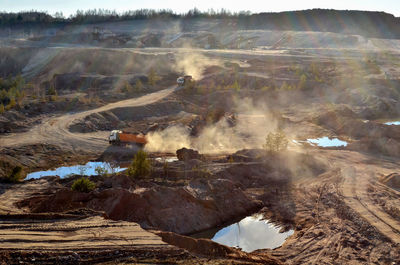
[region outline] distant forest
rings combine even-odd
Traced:
[[[237,22],[237,29],[256,29],[279,30],[310,31],[331,32],[363,35],[367,37],[386,38],[393,38],[400,39],[400,18],[387,13],[366,11],[316,9],[299,11],[291,11],[275,13],[261,13],[253,14],[245,11],[233,13],[223,9],[218,11],[211,10],[207,12],[202,12],[197,9],[193,9],[183,14],[178,14],[170,10],[157,10],[143,9],[118,13],[114,11],[99,9],[84,11],[78,11],[73,15],[67,18],[62,15],[62,13],[57,13],[52,16],[46,13],[33,11],[14,13],[0,13],[0,27],[29,26],[40,26],[63,25],[84,24],[137,20],[166,19],[194,19],[198,18],[211,19],[229,19]]]

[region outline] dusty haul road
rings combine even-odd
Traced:
[[[400,244],[400,222],[393,218],[374,202],[368,197],[368,186],[372,184],[376,176],[377,169],[372,166],[367,167],[354,163],[355,166],[344,166],[341,171],[341,173],[343,180],[341,188],[345,203],[379,231],[381,233],[391,240],[393,243]],[[381,173],[383,168],[378,168]],[[390,170],[386,173],[390,174]],[[353,157],[357,155],[352,154]]]
[[[166,97],[175,91],[179,89],[179,87],[173,86],[166,89],[136,98],[133,98],[112,103],[106,105],[95,109],[81,112],[68,114],[56,117],[47,118],[40,124],[35,126],[27,132],[23,133],[16,133],[6,136],[0,137],[0,147],[22,146],[31,144],[40,143],[51,144],[61,146],[63,149],[77,151],[82,150],[86,152],[99,152],[104,151],[108,144],[107,139],[107,132],[83,133],[73,133],[69,131],[69,127],[72,122],[79,119],[82,119],[91,114],[110,110],[118,108],[143,106],[154,103]]]
[[[162,242],[160,238],[142,229],[135,223],[122,222],[121,225],[97,216],[84,219],[78,216],[63,216],[56,220],[45,220],[31,227],[25,226],[25,223],[34,222],[38,217],[33,216],[32,219],[21,220],[8,218],[0,223],[0,228],[7,232],[8,241],[4,240],[5,244],[13,249],[24,249],[41,248],[52,249],[53,245],[46,243],[47,234],[43,231],[51,225],[52,240],[60,242],[60,250],[83,250],[87,248],[98,249],[110,249],[114,251],[113,244],[116,248],[134,246],[135,248],[164,253],[179,251]],[[337,192],[347,206],[355,213],[367,222],[388,239],[399,246],[400,242],[400,224],[399,220],[391,216],[375,202],[368,192],[371,186],[376,185],[379,192],[388,188],[376,181],[379,174],[385,175],[395,172],[399,172],[400,164],[396,161],[390,161],[372,158],[356,151],[344,150],[320,150],[314,150],[316,156],[340,169],[340,180]],[[91,133],[74,133],[69,130],[71,124],[92,114],[120,108],[144,106],[164,99],[180,88],[173,86],[141,97],[124,100],[106,105],[95,109],[45,118],[41,123],[31,128],[28,132],[11,134],[6,136],[0,136],[0,148],[17,147],[39,143],[58,146],[65,150],[71,150],[73,154],[88,153],[99,155],[109,146],[107,141],[108,131],[99,131]],[[0,191],[0,214],[8,215],[29,214],[28,209],[15,209],[15,203],[31,196],[51,188],[38,181],[35,185],[25,182],[23,187],[15,186],[4,192]],[[237,55],[257,56],[292,57],[292,54],[275,54],[278,52],[230,51],[217,51],[208,51],[209,54],[227,57]],[[266,74],[255,72],[246,72],[248,76],[268,78]],[[148,49],[142,51],[152,53],[174,51],[167,49]],[[9,223],[20,222],[21,230],[16,232]],[[318,259],[325,251],[329,252],[326,247],[317,253],[314,263],[318,263]],[[20,242],[11,244],[15,240],[16,234],[26,241],[23,246]],[[328,246],[339,240],[337,234],[326,242]],[[293,57],[303,58],[316,57],[315,55],[307,55],[301,54]],[[303,250],[307,248],[308,243],[299,247],[299,257]],[[69,222],[74,228],[77,234],[70,234]],[[104,237],[99,239],[98,230],[105,230]],[[81,245],[77,248],[72,246],[76,240]],[[336,57],[336,59],[345,60],[345,57]],[[38,237],[31,240],[33,233]],[[131,49],[137,52],[142,50],[136,49]],[[39,234],[31,232],[38,230]]]
[[[390,159],[382,159],[373,157],[374,161],[368,155],[352,151],[344,150],[337,151],[335,150],[318,150],[316,155],[330,162],[333,168],[339,168],[341,179],[338,192],[343,198],[345,203],[355,212],[389,240],[396,244],[400,244],[400,222],[391,216],[379,205],[372,199],[369,193],[371,193],[370,188],[374,187],[381,192],[388,190],[395,196],[400,195],[400,192],[390,188],[377,181],[379,174],[388,175],[393,172],[397,172],[400,167],[398,161]]]

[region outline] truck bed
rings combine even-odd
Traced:
[[[146,136],[134,134],[122,133],[120,135],[119,133],[119,138],[120,142],[135,143],[144,144],[148,143],[145,137]]]

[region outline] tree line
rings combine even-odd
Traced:
[[[9,25],[9,26],[21,24],[50,24],[81,23],[92,23],[118,21],[135,20],[145,19],[168,18],[233,18],[249,16],[252,14],[248,11],[232,12],[225,9],[218,10],[218,11],[211,9],[204,12],[196,8],[194,8],[185,13],[179,14],[169,9],[162,9],[158,10],[148,9],[131,10],[119,13],[114,10],[99,9],[81,10],[77,10],[76,13],[68,17],[65,17],[62,12],[57,12],[53,15],[43,12],[33,11],[35,10],[15,13],[11,12],[0,12],[0,25]]]
[[[225,9],[204,11],[194,8],[185,13],[179,14],[169,9],[154,10],[148,9],[133,10],[120,13],[111,10],[99,9],[86,10],[86,11],[79,10],[74,14],[66,18],[62,13],[58,12],[53,15],[43,12],[32,11],[15,13],[0,12],[0,26],[31,25],[84,24],[133,20],[154,19],[191,19],[195,18],[226,19],[235,20],[237,29],[258,29],[281,30],[310,31],[333,32],[344,32],[350,34],[357,34],[369,37],[388,38],[400,38],[400,18],[384,12],[345,10],[314,9],[298,11],[293,11],[274,13],[261,13],[253,14],[249,11],[231,12]]]

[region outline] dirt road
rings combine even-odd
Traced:
[[[151,247],[155,248],[166,247],[172,247],[163,242],[158,236],[144,230],[137,224],[132,222],[116,221],[108,220],[98,216],[89,217],[82,219],[77,217],[65,215],[57,219],[46,220],[46,217],[39,221],[37,217],[30,219],[12,219],[12,217],[0,221],[1,234],[3,239],[0,244],[0,249],[16,249],[20,250],[25,249],[31,250],[38,249],[54,250],[59,249],[66,250],[103,249],[120,249],[126,247]],[[57,240],[57,244],[53,243]]]
[[[1,235],[0,250],[8,249],[29,250],[38,249],[57,250],[55,249],[70,250],[82,250],[88,248],[89,245],[91,249],[102,249],[132,247],[138,246],[143,247],[152,247],[159,248],[168,246],[157,236],[144,230],[137,223],[107,220],[100,216],[83,216],[71,214],[60,214],[56,215],[38,214],[31,214],[23,208],[17,207],[16,203],[33,195],[46,193],[46,190],[51,188],[52,182],[44,178],[12,185],[10,184],[4,184],[0,185],[0,225]]]
[[[367,193],[369,183],[370,184],[374,177],[373,171],[366,171],[359,168],[351,167],[347,167],[342,170],[343,181],[342,190],[345,202],[349,206],[372,225],[385,236],[395,243],[400,244],[400,223],[385,212],[370,199]]]
[[[368,188],[370,185],[379,189],[381,185],[376,185],[378,173],[385,175],[400,171],[400,166],[398,162],[385,159],[374,158],[357,152],[347,151],[324,151],[330,158],[331,162],[341,169],[342,182],[340,188],[346,204],[374,227],[382,234],[395,243],[400,244],[400,222],[393,218],[370,198]]]
[[[178,89],[180,88],[173,86],[166,89],[143,96],[138,98],[134,98],[108,104],[96,109],[75,113],[66,114],[61,116],[45,119],[41,124],[37,125],[27,132],[8,135],[0,137],[0,147],[20,146],[38,143],[52,144],[61,146],[65,149],[72,149],[73,151],[96,152],[104,151],[108,145],[107,138],[108,132],[82,133],[71,133],[68,128],[73,121],[78,119],[82,119],[91,114],[110,110],[118,108],[143,106],[154,103],[166,97]]]

